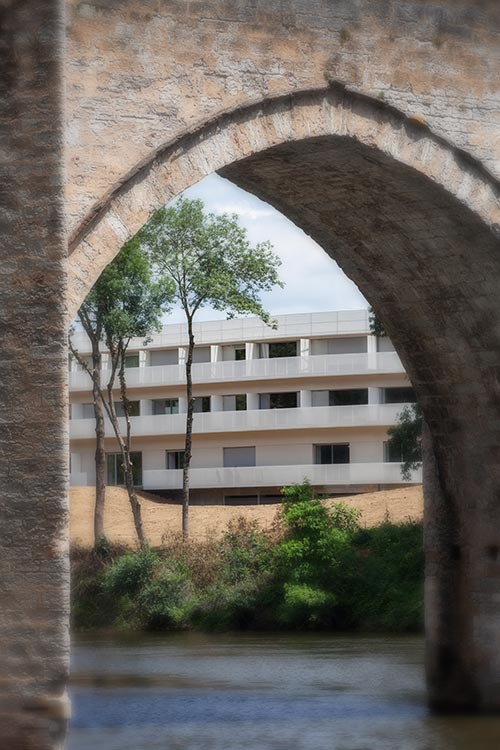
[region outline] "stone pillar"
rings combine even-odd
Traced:
[[[0,265],[0,409],[3,424],[0,433],[0,677],[0,747],[9,750],[47,750],[62,747],[68,712],[66,693],[69,647],[68,633],[69,613],[68,526],[67,327],[64,303],[66,291],[65,266],[63,110],[62,93],[63,37],[64,31],[63,0],[19,0],[1,5],[0,86],[0,127],[2,174]]]
[[[301,390],[300,393],[300,399],[299,404],[301,408],[307,408],[312,406],[312,392],[309,390]]]

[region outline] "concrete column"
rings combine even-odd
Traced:
[[[178,364],[181,365],[185,365],[186,360],[187,356],[187,348],[185,347],[179,347],[178,352],[179,359]]]
[[[183,414],[187,413],[187,397],[185,396],[180,396],[178,400],[179,412],[179,414]]]
[[[222,361],[222,357],[223,353],[222,350],[222,346],[218,345],[211,345],[210,350],[211,348],[211,362],[215,362]]]
[[[301,390],[300,393],[300,407],[303,408],[311,407],[312,405],[312,392],[309,390]]]
[[[250,342],[245,344],[246,356],[246,360],[259,359],[259,343]]]
[[[251,410],[255,410],[260,408],[259,403],[260,403],[259,394],[257,393],[247,393],[247,411]]]
[[[139,367],[145,367],[148,365],[149,361],[149,352],[145,350],[139,350]]]
[[[0,433],[0,569],[0,747],[6,749],[53,750],[62,746],[68,712],[66,689],[69,649],[69,594],[68,539],[67,343],[64,202],[64,158],[62,66],[63,61],[64,7],[62,0],[17,1],[2,10],[2,42],[0,53],[2,76],[0,102],[0,133],[3,189],[0,252],[0,352],[0,412],[3,418]]]
[[[368,387],[368,404],[378,404],[382,403],[382,389],[378,387]]]
[[[299,353],[301,357],[306,357],[310,356],[310,339],[300,339],[299,346]]]

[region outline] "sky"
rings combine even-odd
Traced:
[[[283,289],[277,288],[271,292],[262,294],[263,307],[273,315],[293,313],[359,309],[367,307],[367,302],[354,284],[316,242],[271,206],[213,173],[187,190],[183,196],[192,199],[197,198],[203,201],[208,212],[237,214],[240,225],[246,228],[249,240],[253,244],[269,240],[282,261],[279,274],[286,285]],[[207,307],[197,312],[197,320],[211,320],[225,318],[224,314]],[[174,309],[164,321],[171,323],[184,321],[182,309]]]

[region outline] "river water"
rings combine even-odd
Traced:
[[[68,746],[70,750],[500,750],[500,718],[433,717],[426,708],[423,669],[423,640],[415,637],[361,637],[330,635],[247,634],[225,635],[174,634],[127,639],[91,635],[78,638],[74,646],[72,687],[73,715]]]

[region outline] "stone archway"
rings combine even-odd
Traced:
[[[420,397],[428,427],[427,448],[426,511],[428,676],[431,702],[438,707],[499,709],[500,701],[496,675],[500,674],[500,652],[494,627],[500,614],[489,593],[500,580],[500,506],[499,436],[500,378],[497,354],[500,348],[500,316],[496,294],[500,283],[500,209],[498,184],[481,164],[430,131],[426,124],[368,97],[350,93],[339,85],[261,102],[221,116],[159,150],[129,175],[87,218],[71,239],[69,263],[70,303],[72,313],[102,269],[112,259],[125,240],[138,230],[153,210],[215,170],[276,206],[315,238],[335,258],[380,313]]]
[[[61,745],[67,711],[64,697],[67,672],[67,480],[65,269],[70,279],[68,302],[72,312],[107,262],[156,207],[214,169],[272,201],[320,241],[338,259],[383,315],[422,400],[429,428],[426,492],[428,673],[432,702],[440,706],[499,710],[500,456],[500,323],[497,300],[500,277],[498,185],[473,154],[498,175],[498,11],[494,3],[445,0],[430,7],[416,0],[383,3],[320,0],[312,9],[298,0],[283,14],[283,3],[166,3],[163,15],[159,3],[63,0],[4,0],[2,7],[0,126],[7,136],[1,156],[7,175],[2,229],[5,253],[0,275],[2,354],[0,457],[2,476],[1,696],[0,737],[4,747],[43,750]],[[94,209],[72,234],[70,260],[65,268],[65,220],[78,218],[94,200]],[[369,99],[340,86],[321,86],[326,73],[373,97]],[[64,62],[64,4],[71,10],[69,22],[70,53]],[[70,186],[64,183],[64,143],[69,144]],[[131,169],[128,159],[129,132],[140,164]],[[117,139],[120,147],[108,180],[107,162]],[[209,122],[192,129],[201,102]],[[182,36],[183,58],[168,40]],[[63,94],[63,62],[71,84]],[[63,101],[68,102],[69,123],[64,124]],[[445,142],[444,132],[467,153]],[[433,123],[432,132],[413,111]],[[158,147],[165,131],[173,140]],[[407,114],[389,107],[379,93]]]

